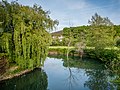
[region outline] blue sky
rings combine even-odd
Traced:
[[[55,20],[56,18],[59,22],[59,26],[55,29],[58,30],[62,30],[62,28],[67,27],[77,26],[88,25],[88,20],[91,19],[92,15],[94,15],[96,12],[103,17],[107,17],[115,24],[120,24],[120,0],[18,0],[18,2],[22,4],[31,6],[36,3],[36,4],[41,5],[44,10],[50,10],[51,12],[50,17],[51,15],[51,18]],[[14,0],[8,0],[9,2]]]

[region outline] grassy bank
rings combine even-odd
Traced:
[[[117,66],[119,66],[120,62],[120,49],[116,47],[108,47],[104,49],[96,49],[93,47],[86,47],[84,50],[84,56],[97,60],[99,60],[106,63],[107,64],[111,65],[112,67],[113,69],[113,67],[118,68]],[[69,54],[72,55],[79,53],[77,51],[76,53],[76,48],[72,46],[73,47],[61,46],[50,46],[49,48],[49,52],[53,52],[49,54],[65,54],[65,56],[69,48]]]
[[[49,49],[59,49],[57,48],[62,49],[69,49],[67,48],[71,49],[75,49],[75,47],[73,46],[69,47],[65,46],[49,46]]]
[[[24,70],[18,68],[18,66],[12,66],[14,67],[10,67],[7,71],[7,72],[0,76],[0,81],[5,81],[3,80],[11,79],[15,77],[17,77],[30,72],[32,71],[32,69],[28,69]]]
[[[75,49],[75,47],[73,46],[67,47],[69,46],[49,46],[49,49],[57,49],[55,48],[59,49],[57,48],[62,49],[69,49],[67,48],[71,49]],[[108,47],[104,49],[109,49],[120,50],[120,48],[116,47]],[[86,49],[96,49],[93,47],[86,47]]]

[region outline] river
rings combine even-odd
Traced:
[[[49,56],[51,57],[47,57],[44,63],[44,66],[40,69],[36,69],[33,71],[29,73],[6,81],[0,82],[0,90],[118,90],[118,86],[117,85],[110,82],[110,81],[115,79],[117,76],[117,75],[110,73],[104,66],[101,62],[95,60],[89,59],[80,59],[76,57],[71,57],[68,59],[62,56],[63,57],[59,57]]]

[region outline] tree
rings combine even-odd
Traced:
[[[2,0],[0,3],[0,11],[2,11],[0,20],[0,21],[4,22],[2,23],[3,33],[1,37],[0,37],[2,40],[2,50],[6,50],[5,51],[8,55],[9,59],[9,63],[13,63],[13,62],[20,67],[25,69],[28,68],[32,68],[38,67],[43,64],[43,62],[47,54],[47,48],[49,44],[50,46],[51,41],[51,37],[47,30],[51,30],[57,22],[58,21],[54,21],[50,18],[48,10],[47,12],[42,9],[41,6],[35,5],[33,7],[25,6],[21,5],[15,1],[9,3],[6,1]]]
[[[74,38],[73,31],[74,30],[71,26],[70,28],[64,28],[63,31],[63,35],[65,39],[64,39],[66,43],[67,41],[67,48],[68,46],[67,53],[67,59],[70,51],[70,47],[75,40]]]
[[[102,17],[96,13],[94,14],[96,15],[92,16],[91,20],[88,20],[88,23],[93,26],[99,26],[101,25],[110,26],[114,24],[107,18],[109,17]]]
[[[111,52],[112,54],[112,50],[111,46],[112,48],[115,44],[115,40],[114,35],[115,37],[116,31],[114,30],[114,26],[110,26],[113,25],[109,23],[107,19],[103,18],[100,16],[96,14],[94,15],[96,16],[92,16],[91,26],[90,27],[88,36],[89,42],[90,42],[92,47],[95,47],[94,54],[95,54],[95,58],[99,59],[99,60],[108,62],[109,61],[113,61],[108,58],[105,59],[103,58],[104,54],[109,55],[109,52],[106,53],[105,50],[106,52],[106,48],[110,47],[111,49],[110,53]]]
[[[108,46],[113,46],[115,44],[114,41],[114,36],[116,32],[115,33],[114,26],[112,26],[113,24],[108,18],[104,18],[99,15],[96,13],[94,14],[96,15],[92,16],[91,20],[88,21],[88,22],[91,26],[89,32],[89,39],[92,39],[90,40],[93,45],[96,49],[100,48],[104,48]]]
[[[79,26],[81,27],[76,27],[64,28],[63,30],[63,34],[64,38],[65,42],[64,40],[65,43],[68,42],[67,46],[69,47],[71,45],[76,47],[76,50],[80,56],[81,58],[83,53],[83,48],[84,50],[86,43],[86,39],[85,41],[86,37],[86,29],[88,29],[88,26]],[[70,52],[69,49],[68,51]]]
[[[100,49],[101,47],[101,49],[107,47],[114,46],[115,45],[114,36],[116,32],[115,33],[114,27],[108,26],[91,26],[89,32],[88,38],[91,44],[92,47],[93,45],[96,49]]]

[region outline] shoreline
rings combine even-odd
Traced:
[[[0,78],[0,82],[2,82],[13,78],[22,76],[23,75],[31,72],[32,71],[34,70],[30,69],[25,69],[27,70],[23,70],[19,72],[14,74],[2,75]]]

